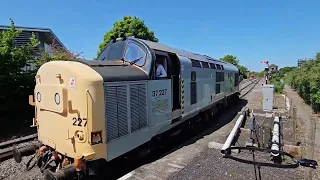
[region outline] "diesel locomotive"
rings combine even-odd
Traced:
[[[223,106],[228,106],[232,99],[237,99],[239,94],[239,69],[232,64],[218,60],[208,56],[170,47],[166,45],[136,38],[123,36],[120,38],[112,39],[96,60],[88,61],[53,61],[43,64],[39,69],[35,77],[36,81],[34,92],[30,97],[30,104],[35,105],[35,112],[34,125],[37,129],[39,143],[36,151],[37,163],[42,169],[46,179],[68,179],[76,176],[87,179],[97,177],[108,169],[103,169],[106,163],[146,143],[183,123],[204,112],[209,113],[217,112]],[[156,77],[156,62],[162,65],[167,73],[167,77]],[[14,159],[21,159],[22,154],[21,150],[14,148]]]

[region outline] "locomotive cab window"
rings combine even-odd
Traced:
[[[128,62],[132,62],[135,61],[134,65],[135,64],[139,66],[143,66],[145,62],[146,54],[144,50],[141,47],[134,43],[130,42],[131,43],[128,43],[124,58],[124,60]]]
[[[156,79],[161,79],[170,77],[168,75],[168,57],[163,55],[157,54],[156,55],[156,62],[155,71]]]
[[[126,44],[126,41],[118,41],[108,45],[101,53],[97,59],[98,60],[102,60],[102,61],[106,60],[108,61],[121,60],[122,58],[127,62],[131,62],[135,61],[135,65],[139,66],[143,66],[145,63],[146,57],[146,53],[140,46],[133,42],[128,42],[130,43]]]
[[[126,45],[126,42],[124,41],[117,41],[117,42],[110,44],[103,50],[97,59],[98,60],[109,60],[113,61],[114,60],[118,60],[122,58],[123,56]]]

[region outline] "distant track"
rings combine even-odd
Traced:
[[[248,88],[250,89],[248,90],[249,91],[245,91],[245,93],[241,94],[240,97],[241,98],[245,96],[250,92],[251,92],[252,89],[259,83],[261,79],[255,79],[250,82],[252,83],[250,83],[240,90],[242,93],[243,90]],[[248,87],[251,86],[251,87],[250,88]],[[251,85],[254,85],[252,86]]]
[[[14,145],[20,144],[26,142],[32,141],[32,140],[37,138],[38,137],[37,133],[30,135],[19,138],[18,138],[0,143],[0,162],[9,159],[13,157],[13,153],[12,150]],[[254,80],[248,79],[246,79],[239,83],[243,84],[247,83],[249,84],[244,86],[246,87],[241,88],[240,91],[244,91],[243,90],[248,88],[250,85],[254,84],[250,89],[243,94],[241,94],[240,98],[244,96],[250,92],[260,80],[261,79],[252,79]]]

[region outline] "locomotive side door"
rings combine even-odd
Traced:
[[[165,78],[155,78],[156,80],[163,79],[171,79],[171,91],[172,97],[171,101],[172,107],[172,111],[179,110],[181,109],[180,96],[180,63],[179,59],[176,54],[160,51],[154,50],[156,57],[156,61],[162,65],[163,65],[167,73],[167,77]],[[156,68],[155,66],[155,72],[156,70],[157,66]]]
[[[148,94],[149,104],[152,106],[149,106],[149,114],[150,126],[154,126],[155,125],[160,124],[166,121],[171,121],[172,117],[172,88],[171,75],[171,71],[169,67],[170,58],[166,52],[158,51],[154,50],[156,57],[156,62],[153,69],[154,69],[154,75],[151,81],[148,82]],[[156,63],[163,66],[164,71],[166,72],[167,76],[163,76],[163,74],[159,77],[157,77],[157,68]]]

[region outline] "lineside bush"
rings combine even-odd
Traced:
[[[320,53],[317,53],[315,58],[311,60],[306,62],[299,68],[295,69],[287,74],[285,77],[285,82],[288,84],[297,91],[300,96],[302,97],[306,104],[310,105],[315,112],[320,112]]]
[[[271,79],[270,81],[272,85],[273,83],[274,87],[274,91],[277,93],[283,93],[284,87],[284,83],[281,81],[282,77],[279,73],[274,73],[276,74],[273,74]]]

